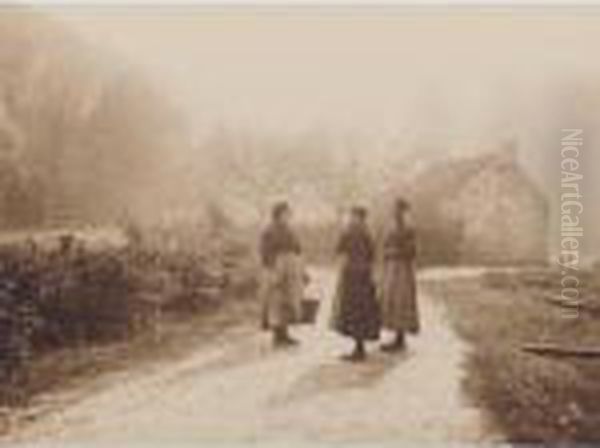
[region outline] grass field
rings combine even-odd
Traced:
[[[465,387],[479,405],[488,410],[510,442],[600,442],[600,378],[597,373],[600,368],[600,359],[583,359],[575,357],[558,357],[535,355],[522,350],[524,343],[549,343],[564,346],[600,347],[600,319],[583,311],[578,319],[566,318],[564,309],[548,303],[543,296],[556,290],[560,277],[555,271],[548,272],[491,274],[476,278],[447,280],[442,282],[429,282],[425,287],[435,296],[440,298],[446,307],[451,321],[461,335],[472,344],[473,349],[469,357]],[[588,274],[583,294],[592,295],[597,291],[593,275]]]

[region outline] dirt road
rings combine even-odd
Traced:
[[[317,325],[300,328],[297,332],[303,343],[300,348],[284,351],[272,351],[267,335],[257,332],[255,325],[229,330],[219,345],[200,349],[184,360],[164,365],[157,371],[122,375],[93,390],[79,391],[80,398],[63,409],[50,412],[43,418],[12,435],[13,440],[50,443],[58,442],[93,443],[134,442],[142,445],[173,442],[275,442],[279,441],[312,442],[458,442],[488,442],[492,436],[483,414],[466,400],[460,386],[466,347],[453,333],[444,319],[443,312],[428,297],[420,296],[424,327],[423,335],[411,341],[410,349],[405,355],[394,357],[378,352],[373,345],[371,359],[363,365],[346,364],[338,356],[349,348],[350,343],[327,330],[328,299],[334,287],[334,276],[332,270],[317,270],[313,272],[315,293],[324,299]]]

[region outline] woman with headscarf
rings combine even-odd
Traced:
[[[406,223],[406,214],[411,206],[403,199],[398,199],[395,204],[394,215],[394,226],[385,238],[383,252],[383,268],[381,290],[381,299],[382,321],[383,328],[395,333],[394,340],[382,346],[382,350],[389,352],[402,351],[405,347],[405,333],[418,334],[420,327],[416,293],[416,284],[415,263],[417,246],[415,230]]]
[[[285,202],[279,202],[272,208],[272,221],[263,233],[260,242],[260,253],[263,270],[262,293],[263,303],[262,324],[264,329],[272,331],[274,345],[278,347],[295,345],[299,342],[290,336],[288,329],[289,325],[298,322],[300,318],[302,297],[304,282],[304,273],[300,257],[301,247],[298,239],[290,225],[292,214],[289,204]]]
[[[337,252],[342,258],[342,262],[332,316],[332,323],[333,329],[345,336],[353,338],[355,342],[354,352],[343,357],[350,361],[363,361],[366,357],[365,341],[379,339],[380,320],[373,274],[373,265],[375,258],[375,250],[373,240],[366,221],[368,211],[361,207],[354,207],[351,211],[349,224],[343,233],[337,245]]]

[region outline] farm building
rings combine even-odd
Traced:
[[[433,164],[421,173],[415,183],[416,187],[413,196],[416,218],[422,238],[422,255],[428,262],[450,262],[496,264],[513,264],[542,263],[547,260],[548,206],[547,200],[518,162],[516,146],[512,143],[496,151],[481,156],[465,159],[455,159]]]

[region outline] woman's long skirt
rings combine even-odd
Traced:
[[[416,282],[415,271],[413,263],[403,260],[389,260],[384,263],[381,288],[381,302],[382,324],[385,329],[396,331],[401,331],[411,333],[418,333],[420,329],[419,314],[416,293]]]
[[[333,329],[343,335],[357,339],[366,340],[378,340],[380,332],[380,314],[376,296],[376,289],[370,269],[355,269],[343,267],[339,276],[336,294],[333,301],[333,307],[331,319],[331,325]]]
[[[301,304],[304,286],[304,271],[301,259],[297,254],[290,253],[278,256],[274,267],[270,269],[264,269],[261,285],[262,309],[262,326],[264,330],[281,327],[299,322],[301,315]]]

